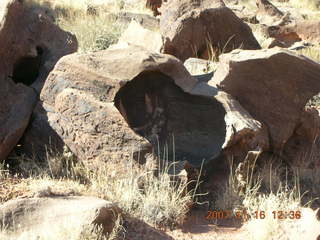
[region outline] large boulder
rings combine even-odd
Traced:
[[[47,15],[46,11],[18,0],[5,0],[0,6],[0,20],[1,24],[0,35],[0,45],[1,43],[0,55],[7,61],[0,63],[0,74],[11,78],[16,83],[22,83],[28,86],[32,86],[39,91],[47,75],[52,69],[58,59],[65,55],[75,52],[78,46],[75,36],[62,30],[52,22],[52,18]]]
[[[236,48],[251,49],[260,49],[260,45],[255,38],[249,26],[240,19],[220,0],[184,0],[180,1],[170,1],[162,6],[162,14],[160,20],[160,31],[165,40],[164,52],[175,56],[183,61],[191,57],[198,57],[207,59],[211,56],[217,54],[230,51]]]
[[[150,52],[135,45],[125,48],[111,49],[95,53],[70,55],[61,59],[49,76],[41,94],[41,99],[47,112],[49,123],[69,147],[82,161],[89,162],[102,160],[107,161],[124,161],[133,157],[142,161],[152,152],[164,159],[177,160],[186,160],[195,166],[200,166],[203,160],[207,163],[220,157],[225,148],[230,148],[238,143],[242,150],[246,151],[250,148],[256,149],[258,144],[262,149],[267,142],[262,125],[253,119],[230,95],[224,94],[191,76],[180,61],[173,56]]]
[[[150,143],[144,138],[136,133],[132,128],[137,128],[141,121],[146,121],[145,110],[137,107],[131,109],[141,116],[140,120],[132,119],[126,113],[127,104],[135,103],[135,98],[129,98],[129,102],[120,101],[119,91],[142,72],[151,72],[155,71],[164,72],[187,90],[192,88],[196,80],[189,76],[181,63],[174,58],[164,55],[152,54],[138,47],[110,50],[91,54],[81,55],[72,55],[62,58],[48,78],[41,94],[41,99],[44,103],[50,125],[60,136],[69,147],[80,159],[88,161],[96,158],[110,160],[131,158],[133,154],[143,158],[144,154],[152,151]],[[133,93],[138,97],[144,97],[143,87],[139,92]]]
[[[266,124],[269,130],[270,140],[273,150],[278,153],[282,152],[283,148],[300,123],[305,106],[309,99],[320,92],[320,65],[305,57],[286,50],[282,50],[277,48],[255,51],[247,51],[236,50],[228,54],[223,55],[219,66],[213,78],[208,84],[217,87],[230,94],[239,101],[242,106],[247,109],[254,119]]]
[[[83,229],[92,224],[96,224],[101,225],[105,233],[111,233],[118,217],[121,213],[121,210],[115,205],[105,200],[93,197],[75,196],[47,196],[47,197],[11,200],[5,203],[0,206],[0,229],[5,229],[7,236],[13,237],[9,239],[18,239],[19,237],[27,239],[33,239],[35,235],[44,238],[49,236],[58,239],[61,237],[61,232],[68,230],[70,234],[73,233],[75,237],[79,237]]]
[[[4,0],[0,5],[0,57],[6,61],[1,61],[0,66],[0,149],[0,160],[4,160],[20,139],[28,124],[34,107],[37,101],[37,91],[39,92],[47,75],[58,59],[62,56],[75,51],[77,48],[77,42],[74,36],[68,33],[63,31],[53,24],[50,18],[46,16],[45,12],[27,5],[23,1],[13,0]]]

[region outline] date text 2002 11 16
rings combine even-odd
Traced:
[[[211,210],[213,211],[208,211],[207,215],[204,217],[208,220],[219,219],[224,219],[233,218],[246,220],[250,218],[260,219],[264,219],[268,216],[266,215],[269,214],[275,219],[284,219],[282,220],[289,219],[301,219],[301,212],[299,211],[272,211],[268,212],[264,211],[255,211],[253,214],[249,215],[246,210],[242,211],[221,210]]]

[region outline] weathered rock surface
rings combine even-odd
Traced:
[[[303,41],[301,40],[312,43],[317,44],[320,42],[320,21],[313,21],[293,20],[291,23],[283,25],[279,24],[271,26],[268,28],[269,36],[281,42],[285,43],[286,46],[290,46],[296,42]]]
[[[291,162],[293,166],[297,167],[314,169],[320,167],[320,153],[319,149],[320,145],[319,139],[320,129],[320,119],[319,112],[313,108],[309,108],[301,113],[301,117],[299,122],[293,134],[289,139],[284,147],[282,157]]]
[[[188,58],[184,63],[184,65],[191,75],[206,75],[208,74],[212,76],[207,80],[205,81],[207,82],[211,79],[213,75],[213,71],[216,69],[217,63],[213,61],[196,58]]]
[[[199,82],[192,91],[192,94],[206,96],[212,96],[222,104],[225,111],[224,119],[226,132],[225,139],[221,147],[226,157],[232,157],[236,161],[241,161],[245,158],[249,151],[256,151],[261,152],[269,149],[269,138],[267,128],[263,124],[252,117],[248,111],[241,106],[237,100],[230,95],[224,92],[211,87],[203,82]],[[220,128],[217,125],[213,127]]]
[[[21,84],[16,85],[9,80],[2,76],[0,79],[0,83],[2,86],[0,90],[0,157],[0,161],[4,160],[16,145],[23,134],[29,122],[30,117],[37,100],[37,94],[31,89]]]
[[[204,160],[208,162],[217,158],[222,154],[224,147],[228,148],[232,145],[239,143],[242,135],[243,151],[256,146],[253,142],[257,140],[259,145],[263,150],[265,142],[258,140],[264,129],[260,123],[250,118],[249,114],[233,99],[228,95],[218,94],[217,90],[191,76],[180,61],[172,56],[150,52],[137,46],[120,49],[113,49],[85,55],[80,54],[67,56],[61,59],[49,76],[40,97],[48,114],[48,120],[51,126],[78,157],[87,162],[100,159],[112,161],[130,159],[133,152],[134,157],[143,160],[146,153],[154,152],[161,155],[166,145],[170,160],[175,152],[175,160],[186,160],[197,166]],[[235,119],[236,114],[243,118]],[[251,135],[250,139],[245,137]]]
[[[274,22],[281,19],[284,15],[284,13],[283,13],[271,3],[267,0],[256,0],[256,4],[258,9],[258,11],[256,15],[257,20],[261,23],[272,22]]]
[[[151,146],[148,141],[134,132],[129,126],[136,128],[138,123],[131,122],[123,109],[126,104],[120,101],[114,102],[119,90],[142,72],[149,72],[156,71],[163,72],[170,76],[186,90],[191,89],[196,80],[189,76],[181,63],[176,59],[165,55],[151,54],[138,47],[110,50],[88,55],[71,55],[62,59],[51,73],[41,94],[41,98],[44,103],[44,107],[48,112],[48,118],[51,126],[62,138],[69,147],[79,158],[87,161],[96,158],[114,159],[131,158],[131,153],[140,154],[143,158],[143,151],[151,152]],[[142,118],[145,111],[138,112]],[[129,99],[133,103],[135,99]]]
[[[0,160],[4,160],[20,139],[26,128],[29,122],[30,117],[37,100],[37,93],[41,88],[48,73],[53,67],[57,60],[62,56],[77,50],[77,42],[74,36],[68,33],[63,31],[53,24],[47,15],[40,10],[24,5],[23,1],[13,0],[4,0],[0,6],[0,54],[1,58],[6,60],[0,63],[0,122]],[[34,89],[27,87],[31,85]]]
[[[142,27],[151,30],[158,30],[159,28],[159,19],[151,16],[147,14],[143,14],[127,12],[121,12],[117,14],[111,14],[110,18],[115,18],[116,20],[121,22],[125,24],[129,24],[130,22],[135,21],[139,23]]]
[[[292,135],[300,122],[300,118],[309,99],[320,92],[320,65],[307,58],[295,54],[289,51],[274,48],[274,49],[255,51],[244,51],[236,50],[229,54],[225,54],[221,59],[220,65],[209,85],[216,86],[230,94],[239,101],[242,106],[247,109],[254,119],[266,124],[269,130],[271,145],[275,152],[279,153]]]
[[[21,138],[19,142],[21,146],[20,147],[24,154],[26,154],[30,157],[35,158],[39,160],[43,160],[47,158],[49,153],[49,155],[53,154],[58,155],[62,153],[64,144],[63,141],[53,128],[48,124],[48,120],[47,111],[45,110],[41,103],[36,104],[30,119],[29,124]]]
[[[62,30],[52,22],[51,18],[47,16],[45,12],[39,8],[29,6],[18,0],[5,0],[0,7],[0,19],[1,23],[0,36],[0,43],[2,47],[0,51],[0,56],[7,60],[0,65],[0,74],[6,76],[10,76],[15,83],[20,82],[26,85],[31,85],[39,91],[47,75],[52,69],[57,60],[63,56],[77,51],[77,41],[75,37],[69,33]]]
[[[163,48],[164,40],[160,33],[145,28],[140,24],[137,22],[133,20],[129,25],[127,29],[124,31],[119,40],[116,46],[118,45],[129,44],[140,46],[145,48],[150,51],[157,52],[161,52]]]
[[[74,196],[64,197],[57,197],[32,198],[11,200],[0,206],[0,228],[4,228],[12,238],[15,237],[24,236],[29,239],[33,238],[34,236],[51,237],[56,236],[58,239],[61,235],[61,231],[73,229],[74,233],[78,229],[78,234],[81,234],[81,229],[86,226],[92,224],[98,224],[102,226],[105,233],[110,233],[114,227],[114,223],[121,211],[117,206],[104,200],[93,197]]]
[[[254,37],[250,28],[229,9],[225,5],[221,0],[185,0],[181,1],[170,1],[162,7],[162,14],[160,20],[160,31],[165,40],[164,52],[175,56],[183,61],[191,57],[198,57],[208,59],[211,54],[209,45],[212,45],[213,50],[217,53],[228,52],[236,48],[251,49],[260,49],[260,45]]]

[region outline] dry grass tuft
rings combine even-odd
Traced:
[[[124,11],[136,13],[151,13],[145,7],[145,2],[141,0],[132,0],[128,1],[120,0],[107,1],[97,0],[79,0],[75,1],[71,0],[54,0],[50,1],[46,0],[28,0],[31,7],[37,7],[44,8],[51,12],[52,17],[61,28],[74,34],[75,34],[79,43],[79,52],[89,52],[107,49],[111,45],[116,43],[120,36],[127,26],[127,24],[119,21],[116,16],[120,12]]]
[[[318,46],[312,46],[314,47],[310,47],[299,50],[298,53],[308,57],[313,60],[320,63],[320,47]]]
[[[295,8],[308,9],[316,11],[319,10],[320,6],[320,2],[317,0],[290,0],[289,4],[295,7]]]
[[[188,207],[192,201],[193,196],[193,192],[186,192],[188,182],[178,182],[172,180],[173,175],[169,175],[169,165],[165,166],[162,170],[157,170],[156,174],[145,166],[139,168],[132,162],[124,167],[120,172],[110,165],[106,165],[91,173],[89,177],[91,184],[91,190],[100,196],[113,202],[118,203],[119,207],[134,216],[156,226],[164,227],[168,226],[170,227],[178,225],[182,223],[189,209]]]
[[[148,163],[142,166],[137,164],[133,160],[129,163],[118,164],[106,163],[100,163],[99,168],[93,168],[78,164],[69,164],[75,161],[74,156],[67,151],[65,151],[61,156],[52,156],[48,155],[48,159],[41,164],[34,159],[29,159],[24,156],[15,158],[15,163],[19,168],[23,168],[30,174],[24,178],[13,177],[8,173],[3,178],[3,185],[0,192],[0,197],[2,202],[19,197],[43,197],[56,196],[87,195],[96,196],[107,200],[117,204],[125,213],[144,221],[154,226],[163,228],[176,226],[182,223],[188,211],[194,195],[194,191],[186,192],[188,183],[185,181],[174,181],[172,177],[178,177],[169,173],[171,166],[167,165],[160,169],[153,161],[152,169]],[[79,235],[79,227],[74,227],[67,224],[65,229],[57,226],[52,236],[59,236],[59,239],[81,240],[75,236],[85,236],[82,233]],[[32,230],[18,239],[32,239]],[[68,231],[68,229],[77,229],[77,231]],[[84,239],[96,239],[93,236]],[[38,238],[41,239],[52,239],[50,238]]]
[[[239,177],[237,171],[233,169],[232,163],[230,163],[231,168],[231,172],[228,183],[222,191],[217,202],[217,207],[221,209],[234,210],[247,213],[249,218],[244,218],[246,222],[245,227],[249,235],[249,239],[257,239],[261,240],[276,239],[302,239],[309,224],[301,224],[310,221],[310,224],[317,224],[315,219],[309,216],[305,215],[305,211],[312,211],[309,209],[305,210],[304,206],[310,206],[315,199],[314,196],[320,196],[320,193],[316,189],[319,183],[319,169],[297,168],[288,169],[275,159],[266,163],[262,166],[256,166],[255,162],[248,168],[244,177],[246,185],[244,192],[239,192]],[[307,158],[308,164],[317,159]],[[308,229],[315,233],[317,229]],[[307,196],[307,191],[314,193]],[[289,217],[295,216],[293,220]],[[294,174],[289,175],[289,171]]]

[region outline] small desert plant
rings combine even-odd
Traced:
[[[15,187],[17,190],[23,188],[26,196],[74,195],[88,194],[100,197],[115,203],[127,213],[137,218],[145,221],[156,226],[164,227],[177,225],[181,223],[189,209],[195,194],[193,190],[187,192],[188,183],[186,181],[177,181],[173,178],[179,178],[172,170],[174,163],[165,163],[160,166],[160,162],[154,162],[152,169],[146,164],[141,166],[132,159],[129,163],[101,163],[98,168],[93,168],[79,162],[75,159],[72,153],[65,149],[64,154],[47,154],[47,159],[42,162],[21,155],[16,161],[16,165],[29,173],[24,175],[27,179],[22,183],[18,183]]]
[[[239,177],[236,169],[232,169],[233,165],[231,161],[230,166],[231,168],[230,173],[229,182],[222,192],[218,201],[219,207],[223,209],[232,209],[246,214],[242,216],[246,222],[246,228],[248,231],[248,239],[300,239],[303,235],[303,229],[300,218],[303,219],[303,207],[311,204],[315,199],[309,196],[305,201],[302,200],[305,196],[307,192],[301,192],[306,190],[314,191],[311,185],[318,184],[319,171],[315,169],[307,170],[303,168],[296,168],[288,169],[278,162],[271,159],[270,161],[261,166],[256,166],[255,159],[252,165],[247,164],[248,168],[244,173],[244,177]],[[239,182],[244,179],[245,185],[244,191],[238,192]],[[317,159],[313,159],[310,154],[305,154],[309,157],[305,160],[313,162]],[[306,187],[301,186],[304,181],[309,181],[309,185]],[[304,161],[303,166],[310,166]]]
[[[86,52],[102,50],[106,49],[112,44],[116,43],[122,32],[125,29],[126,25],[117,21],[115,17],[106,14],[98,16],[86,16],[85,13],[81,13],[85,15],[79,14],[72,18],[67,18],[60,17],[58,20],[58,24],[64,29],[76,35],[77,39],[79,43],[79,52]]]
[[[320,62],[320,46],[312,46],[314,47],[310,47],[304,48],[300,50],[298,50],[298,53],[310,58],[311,59],[317,62]]]
[[[144,167],[138,168],[132,161],[127,167],[122,174],[117,173],[110,165],[106,165],[97,171],[91,173],[89,178],[92,184],[91,189],[102,197],[117,203],[123,209],[130,214],[156,226],[173,226],[181,223],[189,209],[188,207],[192,201],[193,192],[186,192],[188,182],[176,183],[169,174],[169,166],[164,166],[164,168],[156,174],[151,170]]]
[[[209,60],[216,62],[219,62],[219,57],[220,55],[225,53],[226,51],[226,49],[230,44],[232,40],[235,36],[234,35],[230,36],[226,43],[225,42],[224,46],[214,46],[214,45],[210,36],[208,35],[206,39],[207,51],[207,55],[208,53]],[[241,49],[242,47],[242,43],[238,48]],[[236,49],[236,48],[233,44],[232,49]]]
[[[90,1],[85,0],[77,1],[57,0],[50,4],[50,2],[43,0],[27,0],[31,7],[36,8],[36,7],[45,8],[50,12],[53,18],[60,27],[65,30],[75,34],[79,43],[79,52],[89,52],[107,49],[111,45],[117,42],[121,34],[127,26],[127,23],[124,23],[118,20],[117,14],[121,11],[126,10],[133,12],[148,12],[145,7],[143,1],[137,0],[136,2],[112,1],[107,2],[95,0]]]
[[[9,174],[9,172],[8,168],[3,160],[2,164],[0,161],[0,180],[3,179],[7,178]]]
[[[78,240],[118,240],[123,239],[124,229],[122,225],[123,223],[122,217],[119,215],[116,220],[114,224],[115,224],[112,230],[112,232],[106,235],[103,231],[103,227],[100,225],[91,224],[83,227],[80,235]]]
[[[294,6],[294,7],[298,8],[314,10],[319,10],[320,5],[320,1],[316,0],[291,0],[288,2]]]

